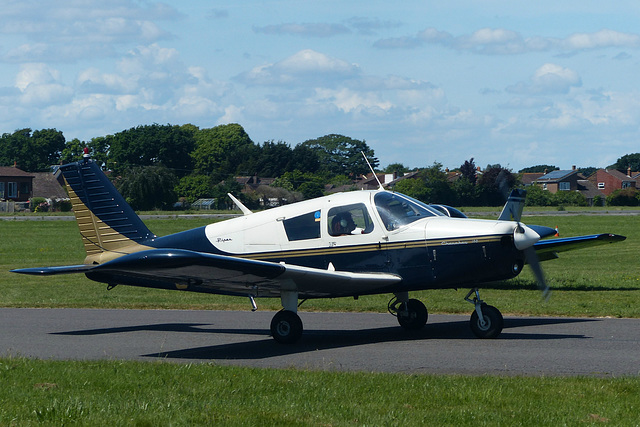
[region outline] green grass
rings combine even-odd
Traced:
[[[106,361],[88,362],[37,361],[20,358],[0,358],[0,425],[209,425],[215,423],[225,425],[446,425],[454,426],[503,425],[542,426],[571,425],[605,425],[628,426],[637,425],[640,406],[640,378],[552,378],[384,374],[262,369],[217,366],[212,364],[184,364]]]
[[[563,253],[560,259],[542,263],[549,283],[554,290],[549,302],[542,302],[534,279],[527,268],[517,279],[492,284],[484,288],[481,295],[486,301],[498,307],[506,314],[584,316],[640,317],[640,264],[636,261],[640,250],[640,216],[622,216],[612,215],[552,216],[526,217],[526,223],[559,227],[562,236],[567,236],[607,232],[626,235],[629,239],[620,243]],[[250,309],[248,299],[221,296],[120,286],[106,292],[106,286],[88,280],[82,275],[64,275],[52,277],[25,276],[9,273],[12,268],[73,264],[81,263],[85,256],[75,221],[0,221],[0,307],[57,307]],[[363,296],[358,301],[348,298],[306,301],[301,310],[332,311],[385,311],[390,295]],[[468,290],[463,288],[458,290],[441,290],[417,292],[412,295],[425,301],[431,313],[468,313],[472,307],[462,299]],[[156,219],[147,221],[149,228],[160,236],[207,224],[209,219]],[[259,299],[259,309],[275,310],[280,308],[278,299]]]

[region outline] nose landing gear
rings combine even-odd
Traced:
[[[488,305],[480,299],[478,288],[471,289],[464,299],[468,302],[474,304],[475,309],[471,316],[470,325],[472,332],[479,338],[489,339],[498,337],[502,331],[504,324],[503,316],[498,309],[490,305]],[[472,300],[470,296],[475,293],[475,295]]]

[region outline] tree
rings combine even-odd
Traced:
[[[559,170],[559,168],[555,166],[549,165],[535,165],[537,166],[528,167],[520,170],[518,173],[543,173],[547,173],[551,172],[555,170]]]
[[[360,141],[341,135],[335,134],[331,134],[319,138],[303,142],[302,145],[307,147],[316,152],[320,161],[320,170],[328,173],[332,175],[344,174],[355,178],[360,175],[366,175],[370,170],[362,154],[364,153],[373,168],[377,167],[379,163],[378,159],[374,157],[374,150],[369,147],[364,140]]]
[[[212,198],[214,193],[214,186],[211,180],[211,177],[206,175],[187,175],[189,176],[182,177],[174,189],[178,197],[185,197],[188,202],[192,203],[201,198]]]
[[[62,151],[60,159],[63,164],[81,160],[84,153],[84,148],[87,146],[86,143],[76,138],[75,137],[72,141],[67,141],[63,150]]]
[[[54,129],[46,129],[33,131],[29,128],[25,128],[14,132],[13,134],[4,133],[0,139],[0,164],[8,165],[17,164],[19,168],[29,172],[48,171],[51,166],[59,163],[61,154],[65,147],[65,139],[61,131]]]
[[[469,160],[464,162],[464,164],[460,166],[460,172],[463,178],[465,178],[470,184],[475,185],[477,181],[477,170],[476,166],[474,162],[474,157]]]
[[[640,171],[640,153],[636,153],[632,154],[628,154],[621,157],[612,165],[608,167],[614,168],[626,174],[627,170],[631,167],[631,171]]]
[[[320,159],[316,151],[302,144],[298,144],[293,148],[291,160],[287,167],[287,171],[299,170],[310,173],[316,173],[320,168]]]
[[[295,170],[290,172],[286,172],[279,177],[272,183],[272,187],[278,187],[283,188],[291,192],[296,192],[301,193],[304,198],[308,199],[322,196],[324,192],[324,185],[325,181],[323,177],[319,175],[307,172],[303,172],[299,170]]]
[[[176,176],[170,170],[163,166],[148,166],[146,167],[135,167],[128,169],[124,175],[119,179],[115,183],[118,190],[133,209],[140,210],[165,209],[171,206],[177,199],[174,189],[177,182]]]
[[[636,206],[640,205],[640,191],[634,188],[618,189],[606,197],[606,204],[609,206]]]
[[[413,179],[404,179],[397,182],[393,190],[427,203],[431,200],[431,195],[432,191],[427,186],[425,180],[418,178]]]
[[[478,191],[482,205],[489,206],[498,206],[504,204],[508,196],[511,189],[515,187],[517,181],[516,178],[509,169],[504,168],[499,164],[494,165],[488,165],[478,182]]]
[[[257,146],[254,155],[254,161],[255,165],[249,171],[249,173],[265,177],[276,177],[289,170],[289,165],[292,163],[293,151],[289,145],[281,141],[277,142],[271,141],[266,141],[261,146]]]
[[[541,185],[532,185],[526,188],[527,192],[525,203],[526,206],[551,206],[552,202],[551,198],[552,194],[548,191],[543,189]]]
[[[108,139],[109,147],[109,159],[113,164],[113,170],[118,173],[135,166],[153,166],[162,165],[173,170],[175,174],[182,176],[186,175],[192,171],[193,167],[191,155],[195,145],[194,134],[187,128],[178,126],[154,124],[152,125],[140,126],[117,133]]]
[[[422,200],[426,202],[442,204],[456,204],[456,199],[455,194],[448,180],[448,174],[445,172],[441,163],[434,162],[432,166],[422,170],[419,175],[424,179],[427,187],[430,191],[430,196],[428,200]]]
[[[208,129],[201,129],[195,135],[195,148],[191,155],[194,162],[195,172],[199,174],[211,175],[214,180],[219,182],[223,177],[236,174],[241,164],[249,158],[252,151],[255,147],[249,136],[239,124],[227,124]]]
[[[409,172],[409,168],[405,167],[402,163],[391,163],[382,171],[388,174],[396,173],[399,175],[397,176],[402,176],[406,173]]]

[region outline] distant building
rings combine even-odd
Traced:
[[[607,196],[617,190],[628,188],[640,188],[638,185],[638,180],[640,177],[640,172],[632,172],[629,168],[626,174],[615,169],[599,169],[594,174],[589,177],[589,181],[593,183],[597,188],[600,191],[606,196]]]
[[[559,191],[578,191],[578,181],[585,178],[577,172],[575,165],[572,170],[556,170],[542,176],[535,181],[537,185],[542,185],[543,188],[551,193],[556,193]]]
[[[34,175],[23,171],[15,167],[0,167],[0,200],[9,200],[17,202],[27,202],[33,195],[33,183]]]

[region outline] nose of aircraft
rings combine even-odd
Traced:
[[[514,236],[514,243],[515,247],[519,250],[524,250],[532,246],[540,240],[541,236],[535,231],[531,228],[518,222],[515,226],[513,234]]]

